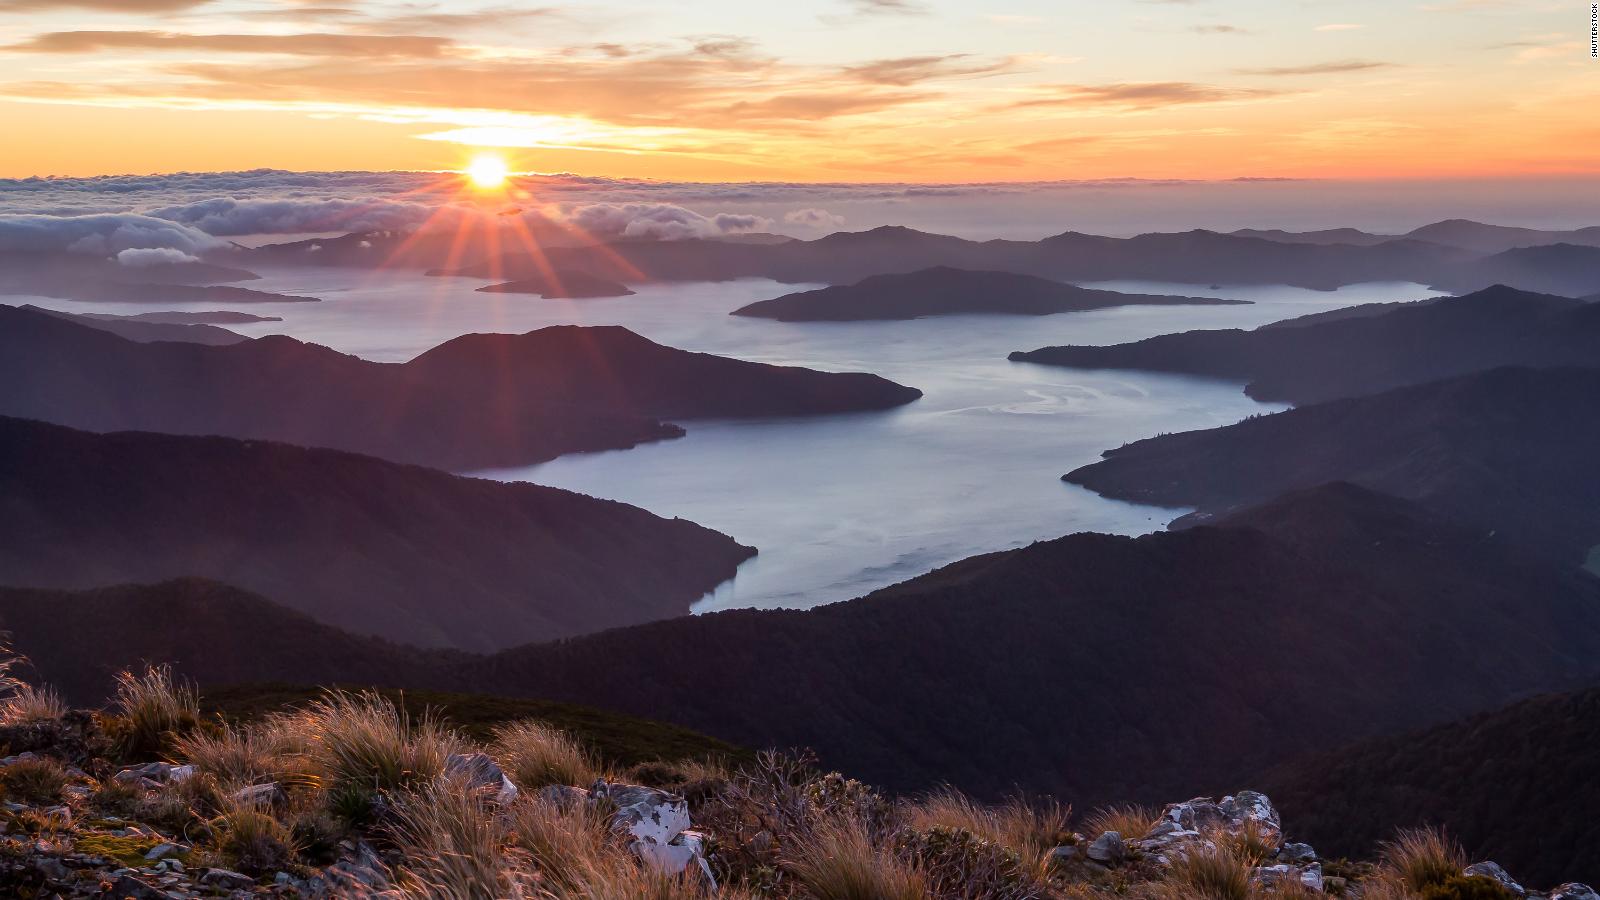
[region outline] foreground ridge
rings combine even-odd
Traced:
[[[246,721],[202,717],[198,693],[161,666],[119,674],[110,711],[68,710],[51,690],[10,679],[0,718],[4,836],[0,838],[0,889],[8,896],[176,898],[274,896],[284,897],[797,898],[931,898],[935,900],[1062,900],[1118,896],[1155,900],[1335,896],[1382,898],[1530,898],[1593,900],[1600,895],[1578,882],[1531,894],[1493,861],[1470,861],[1439,831],[1405,831],[1373,862],[1324,859],[1308,844],[1291,841],[1270,799],[1254,790],[1169,804],[1158,813],[1134,807],[1109,808],[1077,820],[1060,803],[1018,800],[987,807],[951,790],[899,800],[817,765],[809,753],[665,758],[623,766],[609,754],[537,719],[503,721],[480,745],[432,710],[415,715],[382,693],[328,690],[318,699]]]

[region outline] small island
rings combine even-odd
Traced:
[[[625,285],[580,271],[554,272],[547,276],[522,279],[477,288],[478,292],[497,293],[535,294],[547,299],[582,299],[630,296],[636,293]]]
[[[773,319],[784,322],[902,320],[933,316],[971,314],[1042,315],[1132,305],[1240,305],[1250,301],[1221,298],[1136,294],[1086,288],[1034,276],[1008,272],[971,270],[940,266],[907,273],[870,276],[856,283],[794,293],[748,305],[734,311],[732,315]]]

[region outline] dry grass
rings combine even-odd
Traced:
[[[389,700],[374,692],[352,694],[333,690],[292,719],[281,720],[278,727],[290,733],[280,740],[301,742],[314,765],[326,778],[330,791],[395,791],[427,784],[442,774],[447,757],[463,748],[462,742],[429,713],[415,721]]]
[[[0,702],[0,725],[24,725],[58,721],[66,714],[67,709],[59,694],[49,687],[39,687],[19,682],[12,685],[10,695]]]
[[[469,791],[452,779],[440,779],[419,790],[403,795],[395,804],[396,820],[388,830],[407,861],[403,871],[396,874],[396,896],[427,898],[532,897],[532,882],[525,868],[518,866],[519,855],[505,847],[506,832],[501,820],[486,805],[480,792]]]
[[[865,828],[856,822],[829,822],[813,832],[812,839],[799,846],[790,848],[784,861],[785,869],[805,889],[805,896],[814,900],[925,900],[928,894],[927,882],[921,872],[892,854],[874,846]]]
[[[215,835],[217,848],[228,860],[232,867],[247,874],[262,875],[283,869],[297,856],[296,842],[289,829],[266,808],[252,804],[229,801],[224,804],[223,812],[210,822],[210,828]]]
[[[125,721],[124,752],[137,755],[160,753],[167,749],[174,738],[192,730],[200,721],[198,692],[191,684],[175,681],[170,666],[148,666],[141,675],[126,670],[117,675],[113,704]]]
[[[490,754],[519,788],[533,790],[550,785],[588,786],[605,774],[594,755],[567,733],[532,720],[527,720],[508,725],[496,730]]]
[[[70,780],[65,767],[59,762],[50,758],[23,759],[0,770],[0,790],[7,799],[37,805],[50,805],[59,802],[63,789]]]
[[[1084,821],[1082,828],[1086,837],[1093,839],[1108,831],[1115,832],[1126,841],[1138,840],[1146,836],[1158,821],[1159,813],[1148,807],[1132,805],[1107,806],[1097,810]]]
[[[294,767],[280,754],[278,745],[270,733],[260,729],[225,728],[214,734],[194,733],[176,739],[173,744],[175,756],[195,765],[198,771],[213,776],[223,785],[234,788],[271,781],[284,781],[294,768],[304,769],[304,765]]]
[[[1251,862],[1240,858],[1222,848],[1209,849],[1196,848],[1185,856],[1175,859],[1166,874],[1167,896],[1189,900],[1249,900],[1254,896],[1250,878],[1253,866]]]
[[[517,802],[510,812],[508,826],[513,842],[528,854],[547,886],[559,896],[580,892],[594,879],[596,862],[619,852],[609,841],[606,819],[593,807],[583,803],[572,804],[537,798]]]
[[[906,825],[919,832],[936,827],[962,829],[1014,851],[1031,865],[1041,864],[1049,851],[1069,839],[1070,808],[1051,800],[1037,803],[1015,798],[997,806],[984,806],[955,790],[945,789],[907,806],[903,810]]]
[[[1465,851],[1441,830],[1423,828],[1402,831],[1383,848],[1383,870],[1406,889],[1415,893],[1421,893],[1431,886],[1439,885],[1460,874],[1467,864]]]

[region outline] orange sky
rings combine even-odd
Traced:
[[[0,0],[0,177],[277,167],[303,170],[456,168],[480,146],[500,147],[517,169],[683,180],[952,181],[1122,177],[1150,178],[1503,176],[1600,171],[1600,61],[1589,58],[1587,3],[1454,0],[1418,4],[1352,0],[1288,3],[1253,0],[1145,0],[974,2],[851,0],[776,5],[712,0],[679,5],[592,2],[531,9],[492,2],[435,4],[389,0]]]

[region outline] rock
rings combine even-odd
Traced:
[[[168,855],[178,850],[177,845],[164,842],[150,849],[145,855],[145,859],[154,861],[159,860]]]
[[[1277,812],[1266,796],[1254,791],[1243,791],[1216,801],[1206,798],[1197,798],[1165,807],[1156,825],[1140,840],[1133,842],[1132,846],[1154,856],[1158,862],[1167,862],[1171,853],[1183,854],[1190,845],[1211,846],[1210,835],[1218,833],[1237,836],[1250,827],[1276,851],[1281,846],[1282,834],[1281,823]]]
[[[35,753],[30,751],[6,757],[0,760],[0,767],[8,767],[17,763],[38,758]]]
[[[247,786],[234,793],[233,800],[241,804],[256,806],[269,806],[286,798],[285,792],[275,783],[271,782],[262,784]]]
[[[451,754],[446,760],[445,776],[463,780],[472,789],[495,789],[496,800],[502,804],[512,802],[520,791],[493,759],[483,752]]]
[[[1125,858],[1127,850],[1125,843],[1118,832],[1108,831],[1103,833],[1091,843],[1086,852],[1087,858],[1109,866],[1117,865]]]
[[[616,809],[609,822],[613,832],[629,835],[629,848],[642,859],[669,875],[681,874],[693,861],[712,885],[716,883],[704,856],[704,836],[688,829],[691,824],[687,804],[683,797],[665,791],[638,785],[610,784],[599,780],[590,791],[592,798],[608,800]]]
[[[66,806],[54,806],[41,811],[45,824],[49,827],[60,829],[70,828],[73,820],[72,810]]]
[[[249,888],[255,883],[253,878],[238,872],[220,868],[211,868],[202,875],[200,880],[203,885],[226,890]]]
[[[147,764],[125,768],[119,771],[113,776],[116,781],[124,783],[136,783],[142,779],[158,783],[163,783],[169,780],[173,767],[159,761]]]
[[[52,856],[36,857],[31,863],[34,869],[48,878],[59,880],[67,879],[69,873],[64,863],[58,858]]]
[[[1554,889],[1549,896],[1549,900],[1600,900],[1600,893],[1584,883],[1566,883]]]
[[[1255,868],[1251,877],[1253,882],[1271,889],[1275,889],[1289,883],[1297,882],[1305,888],[1317,892],[1324,892],[1325,885],[1320,863],[1312,862],[1306,865],[1298,865],[1282,863]]]
[[[171,767],[168,771],[168,781],[175,783],[184,781],[194,776],[197,771],[196,766],[188,764]]]
[[[1310,862],[1317,860],[1317,854],[1309,844],[1293,842],[1286,842],[1279,849],[1275,857],[1275,861],[1294,864]]]
[[[561,785],[548,785],[536,791],[535,796],[538,800],[564,807],[575,804],[587,802],[590,798],[590,792],[586,789],[573,786]]]
[[[1080,855],[1079,849],[1072,845],[1061,845],[1050,850],[1048,856],[1048,862],[1050,866],[1067,865],[1075,861]]]
[[[116,878],[111,887],[111,896],[124,900],[129,897],[133,900],[166,900],[167,895],[156,888],[128,874],[122,874]]]
[[[1518,883],[1500,866],[1496,863],[1491,861],[1484,861],[1471,864],[1463,870],[1463,875],[1483,877],[1492,879],[1511,892],[1520,897],[1526,896],[1526,890]]]

